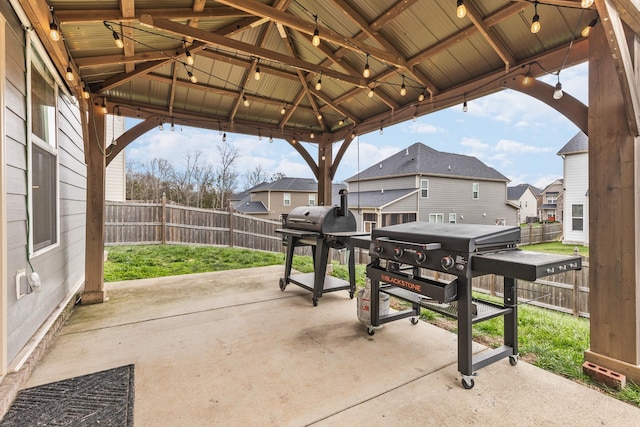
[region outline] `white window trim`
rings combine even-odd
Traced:
[[[291,206],[291,193],[283,193],[283,206]]]
[[[309,195],[308,202],[309,206],[316,206],[317,204],[316,198],[316,194],[313,193],[309,193]]]
[[[444,223],[444,214],[440,213],[430,213],[429,216],[429,222],[432,223],[438,223],[437,220],[438,217],[441,217],[442,219],[443,220],[439,223]],[[431,221],[432,217],[435,217],[436,221]]]
[[[420,197],[423,198],[428,199],[429,197],[429,180],[427,179],[421,179],[420,182]],[[423,190],[426,190],[427,194],[427,196],[426,197],[422,195]],[[423,183],[426,183],[426,189],[424,186],[423,188]]]
[[[35,258],[60,246],[60,179],[59,175],[60,171],[59,160],[59,111],[58,104],[61,81],[58,77],[56,69],[50,60],[46,51],[38,38],[30,32],[27,32],[27,36],[25,41],[27,45],[26,52],[26,77],[27,87],[26,91],[27,99],[27,157],[27,182],[29,193],[27,204],[29,222],[28,226],[29,232],[28,250],[30,258]],[[56,180],[55,188],[56,194],[56,210],[55,214],[56,220],[56,242],[36,251],[33,250],[33,227],[32,214],[33,210],[32,189],[32,150],[32,145],[35,143],[38,147],[47,151],[55,156]],[[55,126],[56,131],[54,136],[55,140],[54,147],[49,143],[43,141],[32,133],[32,120],[31,105],[32,101],[31,90],[31,73],[32,51],[33,47],[37,50],[40,57],[50,73],[53,79],[54,97],[56,103]]]
[[[457,223],[457,214],[455,213],[449,213],[449,223]],[[453,222],[452,220],[453,218]]]
[[[475,182],[473,183],[472,184],[472,199],[475,200],[479,200],[479,183]],[[477,191],[475,190],[477,187]],[[476,195],[475,193],[477,193],[477,197]]]

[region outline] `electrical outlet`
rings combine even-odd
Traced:
[[[16,295],[17,299],[19,299],[23,297],[27,293],[22,293],[23,285],[24,282],[26,285],[26,274],[25,269],[22,269],[17,271],[15,277]]]
[[[28,282],[30,287],[31,292],[40,292],[42,288],[41,281],[39,276],[37,272],[32,272],[28,278]]]

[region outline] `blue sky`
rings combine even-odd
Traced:
[[[578,128],[552,108],[528,96],[515,91],[506,90],[482,98],[468,101],[468,112],[462,112],[462,106],[456,106],[387,128],[382,135],[377,131],[362,135],[352,142],[337,171],[335,182],[340,182],[416,142],[420,142],[440,151],[475,156],[510,179],[509,185],[528,183],[541,188],[562,176],[562,159],[555,154],[578,132]],[[218,154],[216,147],[222,138],[217,131],[176,126],[173,133],[166,124],[164,130],[154,129],[127,147],[127,160],[145,163],[155,158],[165,158],[173,162],[176,168],[180,168],[188,151],[202,151],[205,158],[215,165]],[[243,183],[242,175],[260,165],[270,174],[281,172],[290,177],[315,178],[305,162],[287,142],[275,138],[271,144],[266,138],[227,133],[227,140],[239,150],[238,172]],[[588,67],[586,63],[562,71],[559,76],[564,90],[587,105],[588,98]],[[317,150],[316,145],[303,143],[315,159]],[[555,75],[540,79],[554,86],[557,79]],[[127,121],[128,128],[133,122]]]

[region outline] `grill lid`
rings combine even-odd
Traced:
[[[441,243],[441,248],[461,252],[472,252],[492,248],[501,248],[513,246],[520,242],[520,228],[513,226],[505,226],[470,224],[452,224],[417,222],[411,222],[373,229],[372,234],[372,240],[383,237],[394,240],[421,244],[434,243]]]
[[[355,217],[350,211],[346,211],[346,215],[341,215],[341,207],[307,206],[300,206],[291,210],[287,217],[285,224],[286,228],[301,230],[312,231],[325,234],[329,234],[333,232],[355,232],[357,228]]]

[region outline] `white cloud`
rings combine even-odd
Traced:
[[[445,129],[425,122],[420,120],[419,121],[411,122],[407,125],[403,125],[402,130],[405,132],[421,134],[429,134],[444,133]]]
[[[518,154],[535,153],[548,152],[552,150],[547,147],[539,147],[525,144],[520,142],[503,139],[496,144],[494,149],[495,151],[507,153],[512,154]]]

